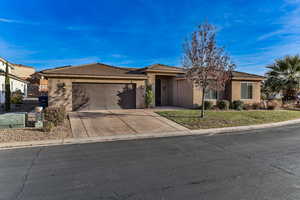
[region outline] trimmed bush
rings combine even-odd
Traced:
[[[153,102],[154,96],[152,89],[152,86],[151,85],[147,85],[146,87],[145,100],[146,107],[149,108],[153,106]]]
[[[56,126],[52,123],[54,122],[46,121],[43,123],[43,130],[42,128],[43,132],[51,132],[51,130]]]
[[[61,106],[59,107],[47,107],[44,111],[44,120],[45,122],[49,122],[53,123],[54,126],[57,126],[63,123],[66,117],[66,114],[65,107]]]
[[[234,101],[232,103],[232,107],[231,105],[232,109],[238,110],[242,110],[244,105],[244,102],[239,100]]]
[[[213,105],[214,104],[210,101],[205,101],[204,104],[205,110],[208,110],[212,109]]]
[[[217,105],[213,105],[212,108],[212,110],[220,110]]]
[[[221,100],[217,101],[217,107],[221,110],[228,110],[230,105],[230,102],[227,100]]]
[[[213,102],[209,101],[204,101],[204,106],[205,110],[211,110],[213,107]],[[202,109],[202,106],[200,106],[199,109]]]

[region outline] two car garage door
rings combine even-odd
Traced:
[[[132,109],[136,108],[136,88],[135,84],[124,84],[98,83],[72,83],[72,107],[73,111],[95,110],[112,109]]]

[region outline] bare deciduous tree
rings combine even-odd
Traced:
[[[225,53],[224,48],[217,47],[216,40],[216,28],[212,25],[206,22],[198,26],[197,30],[193,32],[191,37],[184,44],[183,66],[187,69],[186,77],[202,90],[202,102],[201,117],[204,117],[204,109],[205,95],[209,89],[215,90],[217,91],[224,90],[226,82],[230,79],[232,73],[231,73],[235,66],[231,61],[229,56]]]

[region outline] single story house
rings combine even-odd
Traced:
[[[197,87],[190,81],[185,78],[185,72],[183,68],[173,67],[160,64],[156,64],[142,68],[127,68],[117,67],[99,63],[89,64],[77,66],[68,66],[45,70],[41,72],[48,81],[48,90],[49,106],[53,106],[64,105],[68,111],[92,110],[111,109],[124,109],[145,108],[145,91],[146,85],[151,85],[154,92],[154,106],[179,106],[191,108],[201,105],[201,100],[202,94],[201,89]],[[226,99],[230,101],[241,100],[247,103],[251,103],[260,102],[261,91],[261,82],[265,77],[252,74],[234,71],[231,78],[223,92],[209,91],[206,98],[207,100],[216,101],[219,99]]]
[[[27,86],[28,82],[20,77],[13,74],[14,66],[15,68],[14,64],[11,63],[2,58],[0,58],[0,104],[4,104],[5,102],[5,77],[6,67],[6,63],[8,63],[9,69],[8,67],[9,71],[10,82],[11,92],[14,92],[19,90],[23,93],[26,98],[27,94]]]

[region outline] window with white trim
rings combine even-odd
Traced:
[[[241,85],[241,99],[252,99],[253,97],[253,83],[247,82],[242,82]]]

